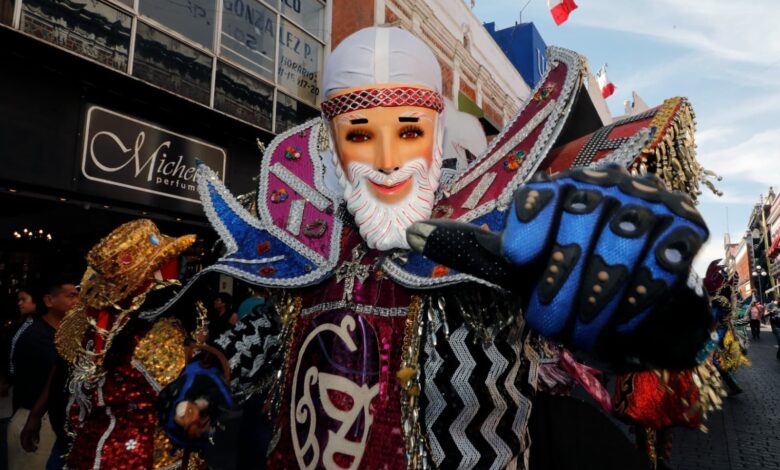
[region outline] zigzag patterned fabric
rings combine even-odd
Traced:
[[[425,411],[424,418],[432,459],[438,468],[513,468],[517,466],[527,443],[525,434],[532,403],[519,391],[526,372],[521,366],[521,351],[519,345],[505,341],[495,341],[487,347],[474,347],[474,341],[479,340],[472,329],[458,315],[448,314],[447,319],[451,330],[448,341],[444,338],[443,325],[438,321],[430,322],[431,331],[425,344],[424,391],[421,404]],[[430,334],[438,336],[435,346]]]

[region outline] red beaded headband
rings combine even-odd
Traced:
[[[413,106],[429,108],[440,113],[444,108],[444,102],[440,93],[434,90],[411,87],[393,87],[391,88],[372,88],[359,90],[335,96],[321,103],[321,110],[328,120],[347,112],[377,107]]]

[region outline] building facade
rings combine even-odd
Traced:
[[[477,116],[488,134],[495,134],[529,96],[530,88],[466,5],[458,0],[187,0],[0,0],[0,154],[0,201],[4,212],[0,227],[1,290],[9,291],[33,272],[41,272],[52,264],[68,271],[82,272],[84,251],[115,226],[135,217],[150,217],[170,233],[197,232],[203,241],[199,253],[207,257],[214,235],[203,217],[194,182],[196,160],[209,164],[236,194],[252,192],[262,154],[257,143],[268,143],[273,136],[319,114],[321,70],[329,51],[349,34],[365,26],[390,24],[411,30],[432,47],[442,67],[445,95],[461,110]]]
[[[493,37],[501,49],[521,74],[526,82],[533,88],[543,76],[547,66],[546,45],[541,35],[533,23],[515,23],[514,25],[500,30],[496,30],[494,21],[484,25],[489,34]]]
[[[770,192],[768,196],[760,195],[758,203],[754,206],[749,219],[745,238],[749,249],[750,263],[750,277],[751,289],[754,295],[754,299],[764,302],[773,297],[774,280],[770,274],[771,266],[769,254],[770,250],[771,239],[767,223],[772,203],[775,197],[770,187]]]
[[[775,196],[770,206],[769,214],[767,218],[767,223],[769,234],[770,244],[768,252],[769,272],[771,277],[772,287],[772,294],[774,298],[780,298],[780,294],[777,286],[780,286],[780,197]],[[773,193],[772,187],[769,193]]]
[[[748,238],[743,238],[737,246],[733,267],[735,272],[738,277],[738,290],[743,299],[746,299],[754,293],[751,280],[751,258]]]
[[[333,5],[334,16],[332,42],[334,47],[346,36],[363,27],[386,24],[400,27],[414,33],[429,45],[439,61],[442,73],[444,95],[455,104],[458,110],[474,115],[479,118],[487,136],[496,135],[530,95],[531,88],[472,11],[461,0],[429,0],[425,1],[405,0],[334,0]]]
[[[329,42],[330,5],[321,0],[191,0],[183,3],[169,0],[0,0],[0,140],[0,203],[4,207],[0,225],[0,284],[4,293],[56,269],[73,277],[83,271],[83,256],[87,249],[115,226],[132,218],[150,217],[169,233],[196,232],[202,241],[190,254],[192,270],[204,262],[215,237],[203,216],[195,185],[195,161],[207,162],[237,193],[252,191],[261,156],[257,142],[268,142],[273,135],[319,114],[319,78]],[[29,236],[41,232],[49,237]]]

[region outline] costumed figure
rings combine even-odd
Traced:
[[[700,352],[699,365],[694,368],[679,371],[655,370],[632,372],[620,375],[616,381],[614,397],[614,414],[621,419],[634,425],[638,443],[645,452],[654,468],[661,469],[671,468],[670,464],[672,448],[672,427],[677,426],[706,430],[705,421],[709,413],[722,407],[722,397],[726,395],[721,385],[721,377],[733,393],[741,393],[740,389],[730,372],[740,365],[748,362],[733,333],[733,307],[736,301],[733,279],[729,281],[725,270],[716,259],[709,265],[703,284],[709,296],[716,327],[704,349]]]
[[[199,189],[206,213],[228,249],[223,257],[203,272],[217,271],[277,291],[280,326],[265,315],[250,314],[215,342],[230,361],[233,397],[239,401],[261,389],[268,390],[275,430],[267,461],[269,468],[525,468],[528,464],[528,424],[539,367],[538,334],[574,351],[583,351],[622,367],[693,368],[713,322],[699,279],[690,271],[691,260],[709,234],[690,197],[668,189],[697,188],[701,171],[692,153],[692,118],[688,102],[678,98],[648,112],[603,128],[588,100],[585,61],[575,53],[552,47],[547,54],[550,68],[528,102],[482,154],[443,186],[440,181],[443,133],[441,75],[437,59],[422,41],[397,27],[361,29],[338,44],[324,66],[322,116],[281,134],[268,147],[261,166],[255,216],[243,208],[209,168],[200,167]],[[173,383],[166,430],[182,435],[170,418],[181,407],[188,388],[186,375]],[[594,140],[569,160],[555,158],[562,146]],[[631,176],[656,171],[663,179]]]
[[[709,266],[704,280],[704,284],[710,296],[713,314],[716,319],[717,348],[712,359],[729,391],[733,395],[741,393],[742,389],[734,376],[734,372],[743,365],[750,365],[750,361],[746,356],[746,346],[739,341],[739,337],[735,331],[737,292],[735,288],[737,281],[736,275],[730,278],[724,266],[720,265],[720,259],[712,261]]]
[[[694,368],[681,370],[658,369],[620,374],[616,379],[614,397],[614,415],[632,426],[638,446],[646,455],[651,469],[661,470],[671,468],[673,428],[678,426],[702,430],[706,432],[705,420],[710,413],[721,408],[723,392],[720,382],[720,377],[709,356],[716,345],[713,340],[701,353],[707,356],[702,358],[702,362]]]
[[[158,423],[158,393],[182,373],[188,360],[187,340],[190,335],[184,325],[188,323],[194,337],[204,332],[205,308],[196,324],[194,310],[180,316],[184,323],[169,309],[162,315],[150,312],[172,297],[178,283],[178,258],[195,240],[193,234],[175,238],[161,234],[151,220],[142,219],[122,224],[87,253],[87,268],[80,285],[81,304],[66,315],[56,337],[58,351],[72,366],[69,387],[72,396],[68,408],[73,445],[65,461],[68,469],[126,468],[139,469],[180,468],[183,451],[173,445]],[[211,401],[214,412],[229,407],[229,394]],[[219,378],[209,390],[218,390],[224,378]],[[208,380],[208,374],[202,374],[203,380]]]

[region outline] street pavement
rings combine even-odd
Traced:
[[[766,470],[780,469],[780,361],[776,360],[777,342],[768,326],[763,326],[759,341],[750,340],[748,356],[754,364],[750,367],[743,367],[735,374],[743,390],[742,394],[724,399],[723,410],[710,416],[706,424],[709,429],[708,434],[695,430],[679,429],[675,431],[672,459],[672,468],[679,470]]]

